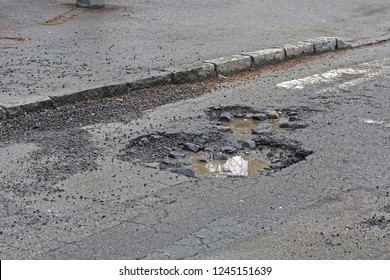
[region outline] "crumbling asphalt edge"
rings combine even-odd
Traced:
[[[168,68],[161,71],[161,74],[120,84],[115,84],[102,86],[81,91],[26,99],[21,101],[4,102],[0,103],[0,121],[43,109],[90,99],[95,99],[126,94],[132,91],[160,85],[189,83],[206,80],[218,77],[220,75],[227,76],[236,74],[254,69],[260,69],[265,66],[273,65],[296,59],[303,56],[320,54],[340,50],[365,46],[383,42],[390,40],[390,33],[380,37],[353,41],[348,41],[333,37],[321,37],[314,39],[310,39],[292,44],[287,44],[280,48],[274,48],[242,53],[238,55],[233,55],[204,61],[199,63],[184,65],[177,68]]]

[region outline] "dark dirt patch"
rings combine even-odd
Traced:
[[[374,215],[373,217],[367,219],[360,223],[363,228],[374,228],[376,227],[382,229],[382,230],[386,228],[390,225],[390,219],[388,219],[384,216],[378,216]]]
[[[388,213],[390,214],[390,204],[387,205],[382,208],[384,209],[381,209],[383,212]]]

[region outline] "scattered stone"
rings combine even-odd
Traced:
[[[213,155],[213,159],[216,160],[227,160],[228,158],[225,154],[219,153],[214,153]]]
[[[209,162],[208,158],[204,157],[202,157],[198,159],[197,162],[204,163],[208,163]]]
[[[302,120],[298,117],[296,116],[290,116],[289,119],[289,121],[293,121],[291,122],[296,121]]]
[[[236,152],[238,150],[234,147],[230,146],[225,146],[221,148],[221,151],[225,153],[231,154]]]
[[[252,119],[254,115],[255,114],[249,113],[245,115],[245,119]]]
[[[228,132],[232,131],[232,128],[225,126],[219,126],[220,131],[223,132]]]
[[[168,157],[176,159],[178,159],[182,158],[186,156],[186,154],[179,152],[175,151],[171,151],[168,156]]]
[[[224,122],[229,122],[233,119],[233,115],[232,114],[228,112],[225,112],[221,114],[219,120],[219,121]]]
[[[294,129],[302,129],[307,127],[308,125],[304,123],[300,123],[302,122],[298,123],[297,123],[292,126]]]
[[[256,114],[252,116],[252,117],[253,120],[257,120],[262,121],[267,120],[267,115],[265,114]]]
[[[183,147],[183,151],[184,150],[196,153],[201,149],[201,147],[195,144],[191,143],[185,143]]]
[[[193,142],[194,142],[194,144],[202,146],[206,143],[206,140],[201,138],[195,138]]]
[[[173,163],[171,161],[167,160],[165,160],[165,159],[161,161],[161,164],[166,165],[170,165]]]
[[[282,128],[289,128],[291,127],[291,123],[290,122],[287,118],[284,118],[280,120],[279,123],[279,127]]]
[[[247,140],[242,143],[242,147],[248,149],[252,150],[256,148],[256,143],[252,140]]]
[[[213,147],[206,147],[204,150],[205,152],[214,153],[214,151],[215,151]]]
[[[152,138],[156,140],[162,139],[164,137],[160,135],[151,135],[151,139]]]
[[[262,134],[267,133],[272,129],[272,125],[268,123],[264,123],[252,129],[252,133],[255,134]]]
[[[149,142],[148,138],[144,137],[140,139],[140,144],[144,145],[149,143]]]
[[[167,169],[168,171],[179,174],[184,176],[191,177],[195,177],[195,173],[194,170],[193,170],[189,168],[184,168],[184,167],[182,168],[173,168]]]
[[[279,117],[279,113],[277,111],[273,110],[266,110],[265,113],[266,114],[267,118],[272,119],[278,119]]]
[[[274,170],[279,170],[283,168],[284,167],[280,161],[279,163],[272,164],[271,163],[270,168]]]
[[[152,162],[154,163],[143,163],[140,165],[147,167],[155,169],[159,169],[160,167],[160,163],[156,162]]]
[[[271,151],[267,153],[267,157],[274,157],[275,156],[274,152]]]

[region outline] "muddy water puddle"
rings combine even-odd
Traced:
[[[264,174],[270,171],[270,165],[264,161],[260,160],[260,156],[254,151],[245,151],[244,155],[238,154],[226,154],[227,160],[215,160],[212,155],[204,152],[191,153],[186,156],[187,161],[195,172],[196,176],[223,178],[231,176],[254,177]],[[277,120],[270,120],[264,121],[249,119],[242,117],[237,117],[227,121],[221,122],[220,130],[225,133],[232,133],[232,134],[236,141],[241,142],[251,140],[254,136],[251,130],[264,123],[271,124],[274,128],[277,124]]]
[[[238,155],[227,155],[227,160],[215,160],[209,155],[203,152],[198,153],[192,153],[186,156],[191,165],[197,176],[206,177],[210,177],[223,178],[231,176],[235,176],[252,177],[261,175],[270,171],[270,165],[263,161],[246,156]]]
[[[261,121],[242,118],[235,118],[228,122],[222,122],[221,126],[222,130],[225,129],[225,131],[230,131],[232,132],[235,139],[239,141],[245,141],[251,139],[253,135],[252,134],[252,129],[259,125]]]
[[[261,124],[271,124],[272,126],[271,132],[276,126],[278,120],[270,120],[264,121],[242,118],[233,118],[231,121],[227,122],[222,122],[220,128],[221,126],[221,131],[226,132],[231,132],[236,140],[239,141],[243,141],[250,140],[254,135],[252,134],[252,130]]]

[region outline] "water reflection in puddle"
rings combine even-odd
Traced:
[[[225,127],[230,128],[236,140],[240,141],[244,141],[249,140],[252,136],[252,129],[259,125],[261,121],[249,119],[241,118],[235,118],[228,122],[222,122],[222,127]]]
[[[269,119],[265,121],[256,120],[243,118],[233,118],[231,121],[227,122],[222,122],[221,125],[221,130],[226,132],[230,131],[233,135],[236,140],[239,141],[245,141],[250,139],[253,137],[252,130],[254,128],[255,128],[261,124],[271,124],[273,128],[272,127],[271,132],[276,126],[277,128],[279,119]]]
[[[255,160],[248,157],[238,155],[234,155],[228,156],[228,160],[214,160],[203,153],[193,153],[187,156],[190,161],[193,168],[197,176],[204,176],[209,177],[224,178],[230,176],[241,176],[250,177],[259,176],[261,172],[267,172],[269,169],[269,164],[259,160]],[[200,159],[207,159],[207,162],[199,162]]]

